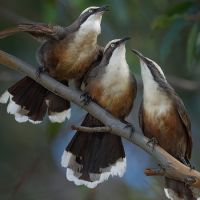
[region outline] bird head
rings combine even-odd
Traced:
[[[104,13],[109,10],[109,7],[106,5],[99,7],[94,7],[96,6],[86,8],[80,15],[78,19],[80,24],[80,27],[81,31],[86,32],[86,33],[90,31],[97,32],[95,33],[100,34],[101,30],[101,20]]]
[[[125,56],[126,50],[125,45],[126,41],[130,39],[130,37],[125,37],[121,39],[116,39],[111,41],[105,46],[104,51],[104,56],[103,56],[107,61],[107,63],[116,62],[116,64],[120,61],[121,61],[125,60]]]
[[[136,54],[138,57],[140,61],[140,65],[142,74],[143,81],[148,80],[153,80],[155,81],[161,79],[165,81],[166,81],[165,75],[164,74],[160,66],[154,61],[149,58],[145,57],[142,53],[141,54],[138,50],[132,49],[132,52]]]

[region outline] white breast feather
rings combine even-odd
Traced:
[[[86,37],[89,33],[93,33],[97,35],[98,36],[101,32],[101,25],[102,15],[98,14],[94,14],[90,16],[89,16],[86,21],[82,24],[81,25],[76,35],[76,39],[80,38],[80,39],[84,37],[85,35]]]
[[[141,71],[143,82],[143,86],[144,86],[143,90],[144,90],[143,102],[145,110],[150,114],[156,115],[159,116],[165,113],[170,109],[171,105],[171,101],[165,92],[159,87],[158,83],[156,83],[149,69],[143,61],[142,60],[140,61],[141,67]],[[162,70],[160,69],[162,73],[163,74]]]
[[[91,16],[84,22],[76,33],[74,38],[72,42],[69,44],[69,48],[72,53],[73,51],[75,56],[76,55],[78,51],[82,50],[77,58],[76,58],[78,63],[80,59],[81,60],[88,57],[88,56],[92,54],[93,51],[95,51],[97,44],[97,38],[101,31],[101,27],[100,25],[102,16],[93,15]],[[81,43],[81,47],[80,45]]]
[[[114,51],[109,63],[107,67],[106,68],[106,72],[101,82],[105,89],[104,91],[105,95],[107,92],[110,96],[112,92],[113,95],[121,94],[127,87],[128,82],[129,84],[129,67],[126,61],[125,56],[125,47],[123,44],[122,46],[118,48]]]

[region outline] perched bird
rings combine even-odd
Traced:
[[[116,175],[121,177],[124,173],[126,168],[126,160],[123,145],[120,137],[106,132],[101,133],[93,132],[95,133],[90,133],[78,131],[74,136],[64,152],[62,158],[62,166],[66,168],[66,176],[68,180],[72,181],[77,185],[85,185],[90,188],[94,188],[100,183],[108,179],[110,175],[112,176]],[[126,49],[125,48],[125,42],[130,38],[126,37],[127,38],[112,40],[107,44],[104,50],[103,57],[100,64],[87,73],[82,85],[82,90],[88,94],[90,98],[118,119],[123,120],[131,111],[137,88],[135,79],[131,74],[125,56]],[[101,122],[96,119],[89,114],[88,113],[82,123],[82,126],[93,127],[105,126]]]
[[[139,115],[139,120],[140,126],[145,136],[151,139],[153,138],[157,140],[158,144],[170,154],[181,162],[187,165],[190,165],[189,159],[191,158],[192,147],[191,126],[190,120],[188,114],[184,105],[182,101],[178,96],[172,87],[168,83],[164,74],[161,68],[157,63],[150,59],[144,56],[136,50],[131,50],[140,58],[141,74],[143,82],[143,100],[141,104]],[[165,178],[165,193],[168,198],[174,200],[180,200],[182,199],[193,200],[197,199],[198,195],[194,189],[185,184],[185,183],[167,178]]]
[[[108,6],[104,6],[100,7],[90,7],[84,10],[76,20],[70,26],[66,27],[56,26],[38,23],[33,23],[21,24],[16,27],[0,32],[0,39],[18,32],[25,32],[30,34],[35,38],[43,42],[38,51],[37,58],[40,67],[38,73],[45,71],[51,76],[68,86],[68,80],[75,79],[81,79],[84,74],[88,71],[88,69],[100,61],[103,53],[101,48],[97,43],[97,38],[101,31],[101,22],[103,13],[108,10]],[[50,92],[30,78],[29,77],[25,77],[7,90],[0,98],[0,103],[5,103],[9,102],[7,109],[8,113],[15,115],[15,119],[19,122],[29,121],[33,123],[40,123],[47,112],[50,120],[53,122],[63,122],[65,119],[70,117],[70,104],[69,102]]]

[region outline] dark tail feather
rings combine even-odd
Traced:
[[[35,39],[43,41],[49,38],[56,38],[56,33],[57,33],[51,25],[40,23],[22,23],[24,24],[19,24],[17,27],[5,29],[5,30],[0,31],[0,39],[2,39],[4,38],[20,32],[25,32],[31,34]]]
[[[21,80],[8,89],[0,98],[0,103],[6,103],[9,99],[9,103],[7,108],[7,112],[14,115],[17,122],[24,122],[29,121],[33,123],[40,123],[43,119],[48,109],[48,113],[52,116],[53,120],[51,121],[56,122],[62,122],[66,118],[68,113],[64,113],[65,109],[68,109],[70,106],[69,102],[66,101],[54,94],[50,92],[39,84],[30,78],[26,77]],[[55,120],[55,116],[60,115],[58,114],[62,113],[61,115],[62,117],[62,121],[58,116]],[[51,113],[53,109],[54,113]],[[59,103],[59,107],[57,106]]]
[[[182,199],[189,200],[197,200],[198,197],[200,197],[200,191],[197,190],[199,189],[195,189],[191,187],[190,187],[184,183],[179,181],[174,180],[167,178],[165,178],[165,188],[164,190],[166,195],[168,199],[175,200],[184,200]]]
[[[50,92],[49,93],[47,97],[48,107],[48,115],[51,122],[60,122],[58,123],[64,122],[67,117],[69,119],[71,115],[70,102],[65,100],[54,94]]]
[[[77,132],[67,147],[63,154],[62,159],[62,166],[67,168],[66,175],[68,180],[73,181],[77,185],[85,185],[90,188],[96,187],[100,183],[108,179],[110,175],[113,176],[117,175],[122,177],[126,168],[126,163],[125,154],[122,142],[120,137],[109,133],[87,133]],[[99,126],[103,126],[103,124],[90,115],[88,113],[81,125],[91,127]]]
[[[19,32],[22,32],[22,30],[21,30],[17,27],[13,28],[9,28],[2,31],[0,31],[0,39],[3,39],[4,38],[12,35]]]

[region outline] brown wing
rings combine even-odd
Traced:
[[[133,92],[133,102],[136,98],[137,94],[138,87],[137,89],[138,85],[137,87],[137,81],[134,75],[132,73],[130,76]]]
[[[143,120],[143,101],[142,101],[140,106],[138,115],[139,123],[141,130],[144,131]]]
[[[99,73],[98,74],[100,66],[100,65],[103,55],[103,48],[101,47],[99,47],[99,49],[97,57],[92,64],[89,69],[84,76],[81,88],[85,88],[92,78],[96,77]]]
[[[175,103],[176,105],[175,106],[177,110],[181,120],[185,128],[188,139],[187,142],[187,151],[186,153],[189,159],[191,157],[192,147],[192,140],[191,127],[191,123],[185,107],[181,99],[176,95],[174,95]]]
[[[19,27],[13,27],[15,28],[10,28],[0,31],[0,39],[2,39],[9,36],[14,34],[18,32],[22,32],[17,28]]]
[[[38,40],[43,41],[43,40],[52,39],[62,39],[62,38],[64,35],[64,28],[60,27],[61,26],[56,26],[40,23],[23,23],[25,24],[20,24],[16,27],[7,29],[0,32],[0,39],[4,38],[19,32],[26,32],[30,34]]]

